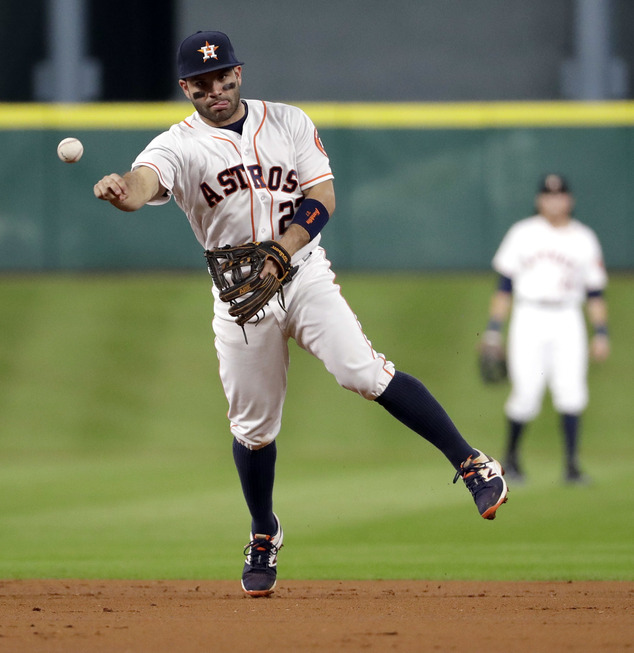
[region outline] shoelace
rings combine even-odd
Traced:
[[[275,557],[280,549],[269,539],[255,539],[245,546],[244,551],[245,556],[250,556],[250,566],[260,568],[268,568],[271,556]]]
[[[470,463],[465,466],[461,466],[461,467],[456,473],[453,480],[454,485],[461,476],[468,486],[471,480],[472,483],[472,478],[465,478],[465,475],[469,475],[473,474],[473,478],[480,478],[479,470],[483,469],[487,466],[485,462],[481,462],[477,463]]]
[[[476,495],[484,485],[484,480],[479,472],[487,466],[485,462],[472,462],[461,467],[456,473],[453,480],[454,485],[462,476],[467,488],[475,499]]]

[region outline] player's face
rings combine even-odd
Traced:
[[[203,119],[213,126],[224,126],[232,123],[242,117],[244,110],[240,101],[241,67],[237,67],[215,71],[192,77],[179,81],[181,88]]]
[[[555,193],[542,193],[538,196],[537,203],[537,207],[541,215],[549,219],[559,220],[568,218],[571,214],[574,206],[574,201],[572,197],[569,193],[561,192]]]

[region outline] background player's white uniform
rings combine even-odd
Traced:
[[[508,361],[512,390],[505,408],[508,418],[518,422],[528,422],[539,413],[545,388],[549,385],[556,410],[563,414],[580,414],[587,405],[587,335],[582,307],[588,291],[604,289],[607,281],[600,244],[593,230],[574,219],[564,226],[555,227],[540,214],[517,222],[507,233],[493,259],[493,267],[499,273],[511,279],[513,284],[513,311],[509,325],[508,344]]]
[[[132,167],[147,166],[155,170],[169,194],[153,204],[165,203],[172,194],[185,213],[200,244],[206,249],[249,242],[277,239],[289,224],[307,188],[333,178],[328,159],[312,122],[301,109],[283,104],[247,99],[248,113],[241,135],[232,130],[209,126],[196,113],[155,138],[137,158]],[[241,330],[228,314],[229,304],[220,301],[215,287],[214,326],[221,379],[230,406],[228,415],[233,435],[248,448],[259,448],[273,441],[280,429],[289,358],[287,343],[290,336],[302,347],[320,359],[341,385],[371,400],[380,395],[394,376],[394,365],[374,350],[336,285],[318,235],[293,256],[292,263],[300,265],[297,274],[284,289],[287,313],[274,300],[267,306],[265,318],[257,325],[247,324],[248,346]]]

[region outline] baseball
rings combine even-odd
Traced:
[[[60,160],[67,163],[73,163],[80,160],[84,151],[83,144],[76,138],[70,137],[62,140],[57,147],[57,154]]]

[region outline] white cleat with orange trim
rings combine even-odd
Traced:
[[[471,456],[462,463],[454,478],[454,484],[461,477],[471,493],[481,516],[485,519],[491,520],[495,519],[497,509],[507,501],[508,487],[503,477],[504,470],[499,462],[478,450],[475,450],[480,454],[476,457]]]
[[[274,514],[278,528],[274,535],[260,534],[251,534],[251,539],[244,551],[246,558],[242,574],[241,585],[246,594],[253,597],[261,597],[268,596],[273,593],[276,583],[277,565],[277,555],[283,544],[283,531],[278,517]]]

